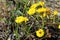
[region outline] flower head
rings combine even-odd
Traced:
[[[59,24],[58,29],[60,29],[60,25]]]
[[[26,17],[24,17],[24,21],[27,22],[28,20],[28,18]]]
[[[28,21],[28,18],[27,17],[19,16],[20,17],[16,17],[15,22],[18,23],[22,23],[24,20],[24,22]]]
[[[41,13],[42,12],[46,12],[48,10],[45,8],[40,8],[36,10],[36,12]]]
[[[30,15],[33,15],[35,12],[35,8],[31,8],[26,12]]]
[[[29,8],[35,8],[39,5],[36,3],[30,6],[32,7]]]
[[[38,4],[41,6],[44,6],[44,2],[40,1]]]
[[[54,12],[54,16],[58,15],[58,11],[55,10]]]
[[[44,35],[44,30],[42,29],[40,29],[36,31],[36,36],[39,37],[43,37]]]

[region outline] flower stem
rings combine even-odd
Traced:
[[[16,36],[16,40],[19,40],[18,29],[19,28],[17,24],[14,34],[15,32]]]
[[[42,19],[42,30],[44,27],[44,18],[43,18]],[[42,18],[43,16],[42,14]]]
[[[54,15],[53,22],[54,24],[55,22],[55,17]]]

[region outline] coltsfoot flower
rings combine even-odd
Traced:
[[[41,1],[38,3],[33,4],[27,12],[29,15],[32,15],[36,12],[36,8],[39,6],[43,6],[44,4],[45,3]],[[45,11],[45,8],[41,8],[37,10],[37,12],[42,12]],[[41,10],[42,11],[40,11],[40,10]]]
[[[32,7],[29,8],[36,8],[38,5],[38,3],[36,3],[30,6]]]
[[[54,16],[58,15],[58,11],[55,10],[54,12]]]
[[[35,8],[31,8],[26,12],[30,15],[33,15],[34,14],[36,9]]]
[[[40,8],[36,10],[36,12],[41,13],[42,12],[46,12],[48,10],[45,8]]]
[[[44,35],[44,30],[42,29],[40,29],[36,31],[36,36],[39,37],[43,37]]]
[[[59,24],[58,29],[60,29],[60,25]]]
[[[36,8],[38,6],[44,6],[44,2],[40,1],[40,2],[34,4],[29,8]]]
[[[44,6],[44,2],[42,1],[41,0],[38,4],[41,6]]]
[[[27,17],[19,16],[20,17],[16,17],[15,22],[18,23],[22,23],[23,21],[26,22],[28,21],[28,18]]]

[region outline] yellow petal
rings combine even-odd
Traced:
[[[58,15],[58,11],[55,10],[54,13],[55,16]]]
[[[33,15],[35,13],[35,9],[34,8],[30,8],[32,9],[28,9],[30,10],[27,12],[29,15]]]
[[[58,29],[60,29],[60,25],[59,24]]]
[[[42,12],[46,12],[48,10],[45,8],[40,8],[36,10],[36,12],[41,13]]]
[[[40,1],[39,4],[39,5],[44,6],[44,2]]]
[[[44,35],[44,30],[42,29],[40,29],[36,31],[36,36],[39,37],[43,37]]]

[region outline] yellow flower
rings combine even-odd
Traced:
[[[28,18],[21,16],[17,17],[16,16],[15,22],[18,23],[22,23],[24,20],[24,22],[28,21]]]
[[[44,35],[44,30],[42,29],[40,29],[36,31],[36,36],[39,37],[43,37]]]
[[[40,8],[36,10],[36,12],[41,13],[42,12],[46,12],[48,10],[45,8]]]
[[[45,3],[41,1],[38,3],[33,4],[30,8],[35,8],[40,5],[41,6],[45,5],[43,4]]]
[[[26,18],[25,16],[24,21],[27,22],[28,20],[27,16]]]
[[[27,13],[30,15],[33,15],[35,12],[35,8],[30,8]]]
[[[60,29],[60,25],[59,24],[58,29]]]
[[[44,6],[44,2],[40,1],[38,4],[42,6]]]
[[[39,5],[36,3],[34,4],[29,8],[35,8]]]
[[[58,15],[58,11],[55,10],[54,13],[55,16]]]

